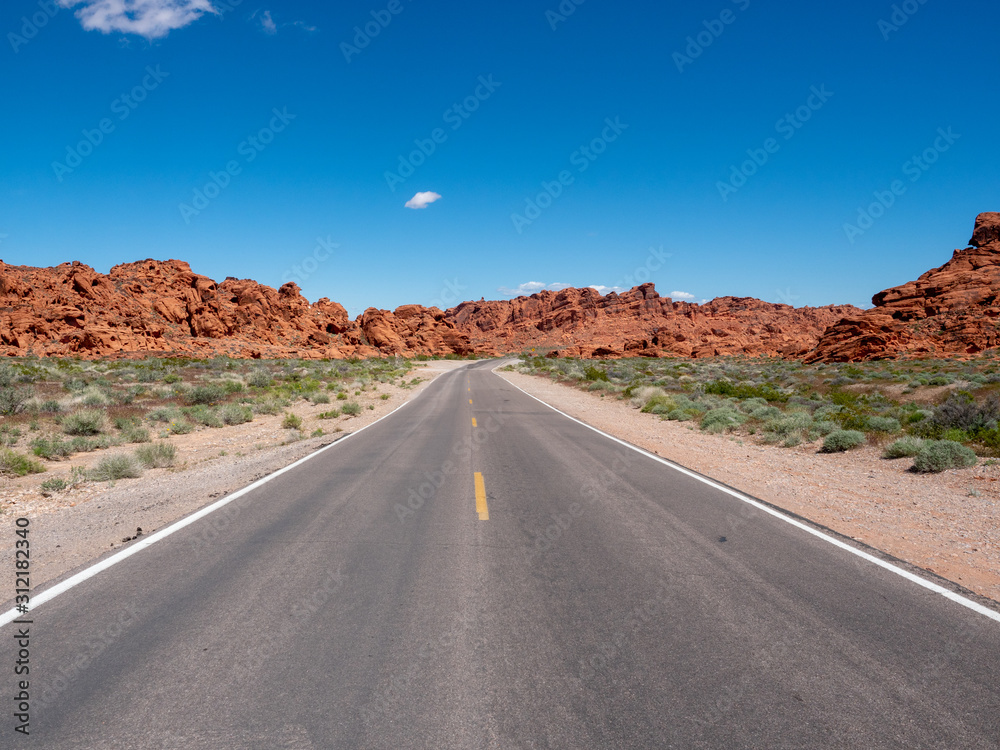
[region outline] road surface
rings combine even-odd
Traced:
[[[415,400],[390,416],[30,611],[30,736],[15,733],[17,624],[0,628],[2,748],[255,748],[995,748],[1000,746],[1000,623],[549,410],[490,371],[496,363],[479,363],[442,375]]]

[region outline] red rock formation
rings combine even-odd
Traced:
[[[807,361],[854,361],[898,357],[965,357],[1000,345],[1000,213],[982,213],[977,218],[969,248],[954,251],[952,259],[942,266],[928,271],[915,281],[876,294],[873,298],[874,308],[841,320],[823,335],[815,349],[807,357]]]
[[[114,266],[107,276],[77,262],[46,269],[0,264],[0,354],[73,355],[89,357],[155,354],[178,354],[198,356],[342,358],[390,355],[499,354],[541,348],[582,357],[752,355],[799,355],[811,349],[824,329],[840,318],[861,312],[851,307],[799,308],[728,297],[700,306],[659,297],[651,283],[620,294],[601,295],[593,289],[569,289],[503,301],[466,302],[448,311],[405,304],[393,312],[371,308],[352,322],[343,306],[324,298],[310,305],[293,282],[276,290],[253,281],[228,278],[221,283],[194,273],[185,262],[148,260]]]
[[[722,297],[702,305],[674,301],[659,296],[652,284],[645,284],[621,294],[612,293],[602,297],[595,289],[568,289],[557,292],[546,291],[508,301],[465,302],[447,313],[461,330],[468,332],[476,351],[518,352],[532,349],[556,349],[566,356],[598,357],[643,356],[801,355],[810,350],[827,327],[846,315],[861,311],[851,306],[833,306],[818,308],[794,308],[750,298]]]

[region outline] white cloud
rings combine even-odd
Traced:
[[[430,191],[416,193],[415,196],[405,203],[405,207],[413,209],[424,209],[430,204],[442,198],[440,194]]]
[[[266,10],[262,12],[256,10],[250,19],[257,18],[259,13],[259,22],[263,31],[269,35],[273,35],[277,33],[277,26],[274,21],[269,10]]]
[[[671,291],[668,296],[672,299],[677,300],[693,300],[696,298],[694,294],[682,291]]]
[[[590,288],[594,289],[604,296],[612,292],[621,293],[627,290],[621,287],[615,286],[610,287],[602,285],[590,285],[589,289]]]
[[[496,290],[507,297],[529,296],[536,293],[544,290],[555,291],[560,291],[571,286],[570,284],[557,283],[548,284],[541,282],[532,281],[521,284],[514,288],[501,287]]]
[[[85,30],[96,30],[106,33],[119,32],[143,36],[150,39],[166,36],[170,31],[189,25],[207,13],[217,13],[210,0],[58,0],[60,6],[68,8],[83,5],[75,13]]]

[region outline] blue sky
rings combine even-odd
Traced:
[[[252,278],[275,287],[294,279],[308,298],[331,297],[356,315],[366,308],[496,298],[545,285],[624,287],[650,279],[662,294],[682,292],[697,300],[732,294],[795,304],[870,303],[871,295],[941,264],[969,238],[976,213],[998,209],[997,50],[980,33],[998,26],[999,6],[963,0],[775,4],[749,0],[614,4],[597,0],[468,3],[389,0],[327,2],[232,0],[6,0],[0,12],[0,83],[6,114],[0,122],[0,258],[10,264],[49,265],[79,259],[105,273],[114,264],[147,258],[181,258],[207,276]]]

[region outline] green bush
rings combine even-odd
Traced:
[[[812,429],[814,424],[812,416],[806,412],[789,412],[778,417],[767,420],[763,426],[764,431],[772,433],[781,436],[787,436],[797,431]]]
[[[190,433],[194,431],[195,425],[185,419],[178,419],[170,422],[169,427],[171,433],[181,435]]]
[[[301,427],[302,423],[302,419],[298,416],[290,412],[287,412],[284,417],[281,426],[285,429],[297,429]]]
[[[140,463],[149,468],[166,468],[174,465],[176,457],[176,447],[168,443],[154,443],[154,444],[142,446],[135,451],[135,455]]]
[[[175,407],[162,407],[152,411],[147,415],[149,420],[156,422],[162,422],[167,423],[178,420],[182,417],[181,411]]]
[[[337,400],[346,400],[349,398],[348,397],[347,393],[343,392],[339,392],[336,396]]]
[[[873,416],[868,419],[867,430],[872,432],[891,433],[897,433],[901,431],[902,427],[899,420],[891,417]]]
[[[22,454],[6,448],[0,449],[0,474],[20,476],[24,476],[28,474],[41,473],[46,471],[45,467],[40,463]]]
[[[0,387],[0,415],[11,416],[22,412],[26,407],[27,403],[32,396],[29,390],[10,386]]]
[[[62,491],[70,486],[68,481],[58,477],[43,481],[39,487],[43,494],[48,493],[52,493]]]
[[[247,375],[246,380],[249,385],[256,388],[266,388],[272,386],[274,381],[272,377],[268,371],[263,369],[258,368],[253,370]]]
[[[324,420],[332,419],[336,418],[340,416],[340,409],[334,409],[332,410],[323,412],[317,415],[318,418]]]
[[[609,382],[609,377],[604,371],[592,366],[587,366],[584,370],[584,376],[587,381],[602,381]]]
[[[977,457],[973,451],[957,442],[944,440],[926,442],[914,458],[913,470],[922,473],[935,473],[956,468],[965,468],[973,466],[977,463]]]
[[[199,385],[195,387],[188,393],[187,398],[188,402],[193,405],[213,405],[224,399],[227,394],[226,389],[221,385],[213,383]]]
[[[731,407],[723,407],[709,410],[701,420],[701,429],[708,432],[718,433],[723,432],[738,426],[748,418],[744,415]]]
[[[142,470],[135,458],[127,453],[104,457],[88,474],[88,478],[97,481],[112,481],[125,478],[135,478],[141,476]]]
[[[251,408],[235,404],[228,404],[221,407],[219,411],[219,416],[226,425],[237,425],[253,421],[253,412]]]
[[[864,433],[854,430],[838,430],[831,433],[825,438],[821,451],[825,453],[844,452],[858,447],[864,444],[866,440]]]
[[[121,431],[121,437],[124,442],[132,444],[139,443],[147,443],[151,441],[150,430],[140,426],[131,426]]]
[[[261,399],[253,403],[252,409],[256,414],[273,415],[280,414],[283,408],[283,402],[275,399]]]
[[[50,460],[67,456],[73,452],[71,445],[68,441],[63,441],[56,438],[37,438],[31,442],[32,452],[38,456]]]
[[[347,402],[342,408],[343,414],[350,416],[355,416],[361,413],[361,406],[356,402]]]
[[[756,385],[745,383],[735,383],[723,380],[718,380],[704,385],[704,393],[713,394],[741,399],[760,398],[770,402],[787,402],[789,397],[778,390],[774,385],[767,383]]]
[[[911,458],[917,455],[920,451],[923,445],[923,440],[912,436],[907,436],[895,441],[886,447],[882,454],[885,459]]]
[[[83,436],[87,436],[99,434],[104,427],[105,420],[103,412],[96,410],[81,410],[68,415],[63,418],[61,425],[64,432],[69,435]]]
[[[328,404],[331,400],[328,394],[321,392],[316,392],[314,393],[310,393],[307,397],[310,402],[314,404]]]
[[[186,417],[192,422],[212,428],[219,428],[223,427],[223,421],[215,410],[202,404],[201,406],[191,407],[184,410]]]

